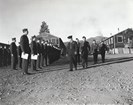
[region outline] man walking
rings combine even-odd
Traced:
[[[100,52],[103,64],[105,61],[105,53],[107,50],[107,48],[106,43],[105,45],[103,40],[101,43],[100,50]]]
[[[70,71],[73,71],[73,64],[75,68],[75,70],[77,70],[77,66],[75,56],[77,53],[77,46],[75,40],[74,42],[72,36],[68,36],[68,40],[69,38],[70,40],[67,46],[67,52],[69,57],[70,63]]]
[[[98,52],[98,43],[97,45],[96,40],[93,40],[92,47],[91,45],[91,49],[93,56],[94,64],[97,64]]]
[[[29,56],[30,51],[29,48],[30,50],[29,45],[29,40],[27,36],[28,34],[28,29],[23,29],[22,32],[23,30],[23,34],[20,39],[20,44],[22,51],[23,55],[27,57],[23,58],[22,63],[22,69],[24,70],[24,74],[28,74],[28,75],[31,73],[28,73],[28,59],[27,54]]]
[[[16,66],[17,62],[17,47],[15,41],[16,43],[16,38],[12,38],[12,42],[10,46],[11,54],[11,66],[12,70],[17,70]]]
[[[82,60],[82,64],[83,68],[87,68],[88,66],[88,55],[90,51],[90,46],[89,42],[86,41],[86,37],[84,36],[82,37],[83,41],[83,45],[81,47],[81,52]]]
[[[81,49],[81,45],[78,38],[76,38],[77,48],[76,60],[77,64],[81,65],[80,64],[80,59]]]

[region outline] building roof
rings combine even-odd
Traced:
[[[129,32],[133,32],[132,28],[128,28],[128,29],[122,31],[109,37],[104,40],[105,41],[111,38],[112,37],[119,35],[124,33],[124,34]]]

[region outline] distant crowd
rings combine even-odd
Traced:
[[[105,43],[104,45],[104,40],[103,42],[102,40],[100,45],[98,44],[97,44],[96,40],[93,40],[92,45],[90,45],[88,41],[87,41],[85,36],[82,37],[83,41],[83,43],[80,42],[78,38],[76,38],[76,41],[74,41],[72,36],[68,36],[69,42],[67,46],[67,56],[69,57],[70,65],[70,71],[73,71],[73,67],[74,65],[76,71],[77,69],[77,64],[81,65],[80,64],[81,60],[83,62],[81,63],[83,68],[87,68],[88,66],[88,55],[92,54],[93,56],[94,64],[95,64],[99,63],[97,62],[98,60],[98,54],[101,54],[102,61],[104,64],[105,60],[105,54],[108,49],[106,45]]]

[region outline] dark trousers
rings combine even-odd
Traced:
[[[25,73],[28,73],[28,59],[23,59],[22,62],[22,68]]]
[[[18,57],[18,67],[21,68],[22,68],[22,58],[20,57]]]
[[[31,60],[31,68],[32,70],[36,70],[36,60]]]
[[[11,58],[11,67],[12,69],[16,69],[17,61],[17,57],[13,55]]]
[[[45,62],[45,66],[49,65],[48,64],[48,56],[46,55],[44,56]]]
[[[76,54],[76,63],[79,64],[80,64],[80,54]]]
[[[95,65],[97,63],[98,55],[98,53],[93,53],[93,57],[94,63]]]
[[[87,68],[88,66],[88,55],[84,56],[82,58],[82,64],[83,68]]]
[[[44,56],[45,55],[41,54],[41,65],[43,68],[44,64]]]
[[[41,68],[41,65],[40,67],[41,63],[41,54],[39,54],[37,60],[37,68]]]
[[[77,65],[76,61],[75,56],[69,56],[70,62],[70,70],[73,70],[73,64],[76,70],[77,69]]]
[[[104,63],[105,61],[105,53],[101,53],[102,62]]]

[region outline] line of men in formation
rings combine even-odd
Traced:
[[[73,71],[73,64],[75,68],[76,71],[77,69],[77,64],[80,64],[80,57],[82,61],[82,64],[83,68],[87,68],[88,66],[88,56],[89,54],[93,54],[94,65],[95,64],[97,64],[98,59],[98,55],[100,52],[102,59],[103,64],[105,61],[105,53],[107,50],[108,49],[106,45],[102,40],[102,42],[100,46],[96,43],[96,40],[93,40],[93,42],[91,46],[90,45],[88,41],[87,41],[85,36],[82,37],[83,41],[83,43],[80,43],[79,39],[77,38],[76,37],[76,41],[74,41],[72,36],[68,36],[69,42],[67,46],[67,54],[69,58],[70,62],[70,71]]]
[[[34,36],[31,38],[31,42],[29,45],[29,40],[27,36],[28,34],[28,29],[23,29],[23,34],[20,39],[19,45],[17,48],[15,41],[16,43],[16,38],[12,38],[12,42],[10,46],[11,54],[11,67],[13,70],[17,70],[17,63],[18,61],[18,66],[21,70],[22,68],[24,72],[24,74],[31,74],[28,71],[28,66],[31,62],[31,69],[36,71],[41,69],[45,66],[47,66],[53,62],[54,61],[58,59],[59,59],[61,50],[51,44],[48,44],[48,42],[40,39],[37,39],[36,36]],[[36,58],[32,59],[32,56],[36,56]],[[22,57],[25,56],[28,55],[27,58]]]

